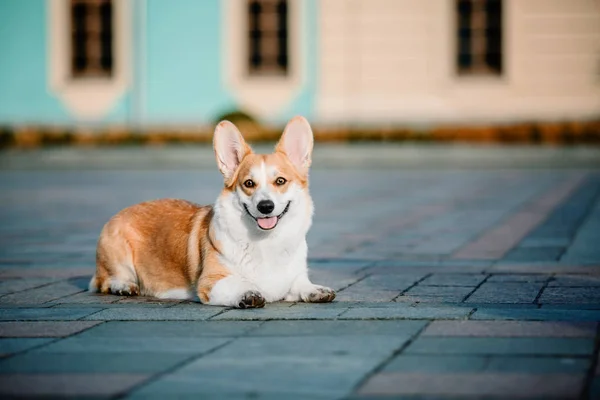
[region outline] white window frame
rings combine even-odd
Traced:
[[[288,50],[289,60],[287,74],[283,75],[250,75],[248,69],[248,29],[247,0],[224,0],[221,18],[223,41],[223,63],[225,84],[239,104],[240,108],[258,118],[265,120],[273,120],[278,112],[283,111],[299,93],[306,78],[306,44],[301,33],[302,27],[306,26],[306,10],[302,0],[288,0],[288,33],[289,37]]]
[[[112,75],[105,77],[72,77],[71,65],[70,0],[47,0],[48,10],[48,83],[49,89],[67,108],[77,119],[93,121],[99,120],[106,116],[127,90],[130,78],[131,52],[131,0],[113,0],[113,48],[114,54]]]

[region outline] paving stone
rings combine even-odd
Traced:
[[[346,312],[338,317],[338,319],[362,319],[366,320],[373,319],[462,319],[468,316],[471,311],[469,307],[439,307],[419,306],[415,307],[398,305],[400,307],[390,308],[365,308],[359,307],[350,309]]]
[[[329,269],[325,270],[310,270],[310,278],[313,283],[329,287],[337,291],[341,289],[349,286],[355,283],[365,275],[361,274],[357,274],[350,270],[349,271],[343,270],[332,270]]]
[[[55,281],[53,279],[33,278],[31,279],[12,279],[4,280],[0,282],[0,296],[42,286],[51,283]]]
[[[428,277],[419,283],[419,286],[467,286],[474,287],[480,284],[486,277],[486,275],[480,274],[441,274],[437,273],[439,274],[434,274]]]
[[[228,342],[232,338],[208,337],[197,338],[184,336],[178,337],[135,337],[125,336],[121,331],[121,337],[90,337],[84,336],[80,337],[76,336],[67,338],[51,344],[39,349],[38,353],[79,353],[80,355],[90,353],[118,352],[127,353],[145,353],[149,352],[199,354],[209,351]]]
[[[13,321],[9,322],[0,322],[0,337],[65,337],[85,330],[101,323],[102,322],[88,321],[36,321],[20,322]]]
[[[420,337],[410,344],[404,354],[434,354],[439,355],[443,354],[462,355],[548,355],[590,356],[593,351],[593,340],[581,338],[527,338],[519,337],[515,338],[463,337]]]
[[[88,291],[77,293],[76,294],[51,301],[50,303],[54,305],[63,304],[83,304],[81,305],[90,304],[108,304],[115,303],[123,298],[122,296],[110,295],[91,293]]]
[[[175,379],[167,378],[164,380],[159,380],[155,386],[153,383],[153,388],[158,393],[149,393],[143,389],[139,392],[135,392],[125,397],[127,400],[162,400],[173,392],[177,393],[176,398],[182,400],[195,400],[199,398],[203,400],[220,400],[224,399],[231,400],[278,400],[282,399],[291,400],[306,400],[306,394],[286,391],[265,391],[269,389],[263,389],[263,391],[252,390],[235,392],[233,391],[226,391],[206,392],[200,387],[195,387],[194,383],[178,377],[177,383],[171,382]],[[310,392],[310,398],[317,400],[331,400],[339,397],[328,394],[323,394],[315,392]],[[186,392],[180,387],[189,384],[188,393],[180,393],[180,391]],[[169,390],[170,385],[176,386],[179,389]]]
[[[485,370],[489,371],[507,373],[513,373],[518,372],[532,374],[563,373],[577,374],[581,375],[586,373],[590,366],[591,362],[590,358],[554,357],[512,357],[491,357]]]
[[[179,320],[205,320],[218,314],[223,311],[221,309],[198,305],[196,309],[157,308],[134,308],[106,309],[90,315],[84,319],[89,320],[98,320],[102,321],[119,320],[123,321],[130,320],[150,321],[151,320],[170,321]]]
[[[372,288],[351,286],[351,287],[337,293],[336,296],[336,301],[341,302],[388,302],[400,295],[401,291],[383,290]]]
[[[260,321],[179,321],[172,323],[161,321],[110,321],[101,324],[78,335],[77,338],[93,340],[103,338],[109,339],[114,338],[123,338],[123,332],[127,332],[128,336],[135,338],[184,338],[195,339],[207,337],[222,337],[226,338],[246,335],[264,323]]]
[[[397,298],[398,302],[402,301],[419,302],[447,302],[460,303],[473,289],[472,287],[450,286],[423,286],[419,285],[410,289],[401,296]]]
[[[506,261],[521,261],[525,262],[532,261],[557,261],[564,252],[564,247],[517,247],[508,253],[503,259]]]
[[[570,374],[533,374],[479,373],[475,374],[463,373],[447,373],[435,374],[419,373],[387,372],[378,374],[369,379],[358,391],[359,395],[383,395],[456,396],[476,396],[480,397],[491,396],[505,398],[523,397],[552,398],[577,398],[583,386],[584,377]]]
[[[421,336],[442,336],[447,337],[451,336],[464,337],[565,337],[567,338],[586,337],[594,338],[596,334],[597,323],[591,322],[552,322],[530,321],[483,321],[470,320],[466,321],[433,321],[425,330]]]
[[[251,336],[334,336],[357,335],[384,335],[405,336],[409,337],[420,331],[427,323],[423,321],[343,321],[317,321],[305,320],[303,321],[267,321],[258,328],[250,333]]]
[[[486,356],[446,355],[441,356],[431,355],[420,355],[400,354],[384,367],[382,371],[389,372],[409,372],[432,373],[472,372],[483,371],[488,363],[488,359]]]
[[[8,396],[97,396],[110,396],[123,393],[147,379],[150,375],[140,374],[88,374],[77,373],[73,374],[10,374],[0,375],[0,394]]]
[[[102,310],[99,308],[80,308],[74,309],[58,308],[5,308],[0,310],[0,321],[20,321],[61,320],[76,320]]]
[[[5,304],[36,304],[45,303],[66,296],[85,291],[87,284],[87,280],[81,279],[75,279],[68,281],[61,281],[44,286],[7,295],[0,297],[0,305]]]
[[[542,275],[520,274],[494,274],[487,279],[486,283],[505,282],[525,282],[532,283],[545,282],[551,278],[547,275]]]
[[[577,321],[582,322],[591,321],[593,322],[600,321],[600,310],[560,309],[513,309],[491,308],[478,308],[470,318],[476,320],[519,320],[542,321]]]
[[[0,361],[0,374],[13,373],[62,373],[154,373],[167,370],[187,360],[196,357],[194,353],[179,352],[175,353],[163,352],[117,352],[113,351],[99,352],[87,352],[83,358],[81,353],[74,352],[68,353],[40,352],[31,351],[27,353],[19,355]]]
[[[486,282],[477,289],[466,301],[469,303],[533,303],[537,295],[543,286],[542,283],[533,284],[531,283],[518,283],[514,282],[498,283]]]
[[[20,278],[24,279],[39,278],[46,278],[55,280],[60,279],[75,278],[86,277],[88,282],[93,273],[93,268],[87,267],[71,267],[63,265],[62,266],[53,268],[43,267],[39,268],[29,267],[25,268],[21,267],[13,268],[5,268],[7,267],[0,268],[0,276],[2,279],[11,278]]]
[[[16,353],[36,347],[46,344],[52,341],[54,339],[34,338],[0,338],[0,357],[4,357],[8,355]]]
[[[280,320],[292,320],[333,319],[345,311],[347,311],[343,308],[322,308],[317,304],[312,308],[278,308],[270,309],[268,304],[265,308],[259,309],[234,309],[221,313],[210,320]]]
[[[582,275],[564,275],[562,276],[558,276],[549,282],[548,286],[552,287],[556,286],[577,287],[600,287],[600,277],[596,276]]]
[[[519,247],[525,248],[536,247],[560,247],[564,248],[568,246],[571,241],[569,237],[528,237],[519,243]]]
[[[348,394],[361,378],[403,345],[406,339],[389,336],[385,340],[381,340],[381,336],[362,335],[356,336],[322,337],[317,340],[313,337],[264,337],[242,338],[206,356],[192,362],[160,380],[145,386],[135,393],[139,396],[146,394],[182,394],[212,392],[268,392],[272,393],[285,392],[308,395],[313,393],[332,396],[338,398]],[[235,387],[230,383],[235,380]]]
[[[597,304],[600,303],[600,287],[579,287],[575,288],[569,287],[547,287],[543,292],[538,301],[540,303],[562,303],[571,304],[575,303],[578,304],[593,303]]]
[[[375,275],[371,275],[362,280],[350,288],[360,288],[376,290],[387,290],[397,292],[404,291],[427,275],[422,273],[418,274],[396,273],[397,274]]]

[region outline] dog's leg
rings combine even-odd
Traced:
[[[218,276],[206,274],[200,277],[199,286],[199,297],[203,303],[212,305],[229,306],[240,308],[259,308],[264,307],[266,301],[255,287],[238,275],[232,274],[225,276]]]
[[[306,272],[304,272],[297,277],[293,283],[289,293],[285,298],[286,301],[299,301],[315,303],[322,303],[334,301],[336,294],[333,289],[319,285],[316,285],[310,282]]]
[[[213,305],[227,306],[239,308],[257,308],[264,307],[266,301],[257,289],[249,282],[243,279],[240,275],[234,274],[221,264],[214,250],[210,248],[205,248],[205,258],[203,268],[198,281],[197,288],[197,294],[202,303]]]

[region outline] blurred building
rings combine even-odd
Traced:
[[[296,114],[303,114],[316,123],[328,125],[430,124],[456,122],[576,120],[597,117],[600,113],[600,0],[125,0],[1,0],[0,5],[0,124],[72,124],[82,122],[123,125],[182,125],[209,124],[224,113],[239,109],[264,122],[277,124]]]

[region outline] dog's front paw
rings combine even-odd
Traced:
[[[306,302],[315,303],[324,303],[331,302],[335,299],[336,295],[335,291],[332,289],[324,286],[314,285],[311,291],[306,293],[302,293],[301,296],[302,301]]]
[[[262,295],[258,292],[254,291],[248,291],[243,294],[239,302],[238,303],[237,307],[242,309],[249,308],[261,308],[265,306],[266,301]]]

